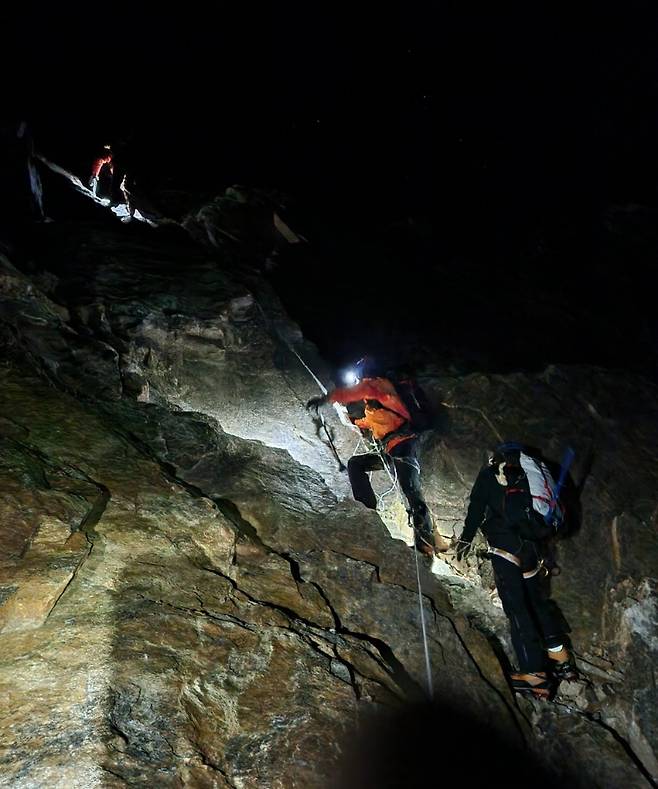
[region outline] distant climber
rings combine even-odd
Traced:
[[[352,380],[352,385],[336,389],[325,396],[312,398],[307,404],[308,408],[316,408],[326,403],[352,404],[363,400],[364,412],[361,418],[350,417],[351,421],[363,432],[369,432],[377,445],[378,451],[353,456],[348,462],[348,473],[354,497],[371,509],[376,509],[377,500],[368,476],[368,472],[384,468],[384,462],[397,478],[408,503],[408,510],[414,530],[416,548],[425,555],[433,556],[435,552],[435,541],[430,513],[422,495],[420,481],[420,466],[416,454],[416,440],[418,435],[414,428],[410,411],[390,378],[378,376],[371,362],[362,359]]]
[[[102,153],[95,159],[92,165],[91,174],[89,181],[89,188],[96,197],[97,197],[99,181],[104,168],[107,168],[107,172],[112,176],[114,171],[113,158],[112,150],[110,145],[104,145]]]
[[[539,698],[549,698],[554,686],[553,680],[574,680],[578,672],[564,640],[564,627],[560,622],[552,604],[542,593],[542,540],[544,536],[534,513],[528,478],[522,464],[522,445],[510,442],[497,446],[488,466],[480,471],[472,490],[464,528],[457,544],[456,556],[459,561],[467,557],[477,530],[481,529],[488,542],[487,554],[492,562],[496,586],[505,612],[509,620],[512,642],[519,663],[519,671],[511,675],[511,682],[515,692],[530,693]]]
[[[112,146],[113,154],[113,173],[110,199],[112,207],[124,206],[128,215],[122,218],[127,221],[134,216],[135,210],[134,197],[136,162],[136,156],[131,136],[128,134],[118,139]]]

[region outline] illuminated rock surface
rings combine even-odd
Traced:
[[[413,553],[401,539],[392,539],[379,517],[355,503],[319,426],[302,406],[318,390],[292,348],[328,383],[329,371],[253,269],[204,253],[179,231],[101,223],[71,227],[60,223],[42,226],[28,262],[2,258],[0,273],[0,328],[6,362],[0,371],[0,682],[4,713],[0,722],[0,782],[5,786],[311,787],[349,785],[342,766],[358,720],[362,728],[376,711],[423,699],[426,677]],[[567,786],[642,787],[657,779],[655,665],[658,642],[655,605],[658,412],[655,389],[640,379],[576,367],[547,369],[543,374],[449,376],[429,369],[422,383],[446,415],[445,430],[428,437],[423,447],[423,483],[439,532],[446,538],[459,531],[470,486],[492,443],[503,437],[521,437],[557,460],[567,441],[578,451],[573,477],[582,484],[582,527],[558,547],[562,575],[553,580],[553,594],[570,624],[584,680],[562,689],[553,705],[514,700],[507,687],[499,657],[508,650],[506,620],[492,598],[488,565],[459,567],[437,558],[433,575],[421,567],[433,683],[439,709],[422,756],[428,769],[459,777],[464,786],[477,769],[478,742],[460,743],[451,709],[499,734],[507,748],[524,750],[554,768]],[[357,440],[329,410],[326,416],[341,458],[348,458]],[[387,520],[397,536],[394,504],[387,498]]]

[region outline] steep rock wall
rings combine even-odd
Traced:
[[[372,711],[423,698],[426,681],[414,555],[377,516],[354,502],[320,427],[301,406],[318,389],[293,350],[326,382],[330,373],[253,271],[202,253],[179,234],[144,228],[46,226],[23,271],[2,258],[0,318],[7,363],[2,370],[2,511],[1,680],[9,711],[2,723],[2,779],[12,786],[328,786],[336,777],[356,722],[368,719]],[[551,707],[515,701],[507,688],[501,663],[509,652],[505,619],[494,598],[487,563],[459,565],[448,555],[420,567],[433,683],[439,705],[491,724],[505,746],[532,753],[574,786],[647,786],[656,778],[655,623],[656,533],[656,392],[646,381],[575,367],[531,375],[450,377],[428,368],[422,384],[449,416],[444,430],[423,442],[423,483],[439,532],[447,538],[459,531],[470,486],[493,441],[518,436],[557,458],[566,440],[577,446],[576,482],[582,483],[580,530],[558,546],[562,575],[553,579],[554,595],[569,622],[585,680],[562,691]],[[355,447],[355,437],[329,412],[328,425],[343,461]],[[391,499],[386,499],[387,520],[396,536],[405,536]],[[443,715],[439,734],[450,742],[450,716]]]

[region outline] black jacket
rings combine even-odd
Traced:
[[[510,545],[510,539],[517,544],[519,537],[519,528],[508,524],[505,517],[505,486],[500,485],[496,479],[497,467],[493,466],[487,466],[480,471],[471,492],[469,505],[461,540],[471,542],[480,528],[491,545],[498,547],[505,547]],[[528,483],[525,475],[521,473],[521,478],[517,484],[527,487]]]

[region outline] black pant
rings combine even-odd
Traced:
[[[521,568],[501,556],[492,555],[492,562],[496,585],[504,610],[510,622],[511,637],[521,674],[546,670],[546,649],[563,643],[560,624],[554,614],[550,602],[542,596],[540,573],[524,580],[523,573],[532,571],[537,567],[540,557],[536,543],[521,540],[515,536],[508,539],[497,539],[495,547],[511,552],[521,560]]]
[[[384,458],[392,473],[395,473],[408,503],[408,507],[413,519],[414,526],[426,537],[432,537],[433,532],[430,515],[421,493],[420,478],[420,467],[417,459],[413,440],[407,440],[393,448],[390,454],[382,452],[381,456],[377,453],[352,456],[348,462],[348,473],[353,492],[354,498],[372,509],[376,509],[376,497],[367,474],[371,471],[385,468],[381,459]]]

